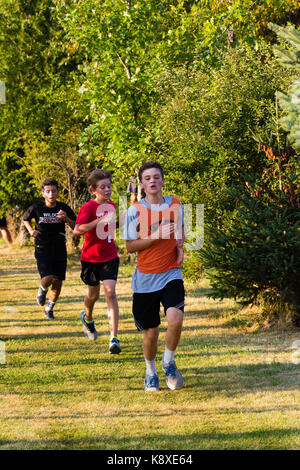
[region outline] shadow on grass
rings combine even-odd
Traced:
[[[83,302],[86,292],[83,292],[82,295],[78,296],[61,296],[60,300],[62,306],[65,302],[67,304],[75,302]],[[131,302],[132,300],[132,296],[125,296],[121,294],[117,295],[117,297],[119,302],[126,301]],[[95,308],[97,307],[97,303],[105,303],[106,305],[106,300],[104,295],[103,288],[101,293],[100,291],[100,296],[98,300],[96,301]]]
[[[60,310],[59,312],[55,312],[55,319],[50,322],[46,318],[43,311],[39,313],[35,312],[35,315],[39,315],[39,318],[31,319],[33,318],[16,318],[16,313],[7,313],[6,319],[0,319],[0,328],[17,327],[26,328],[43,326],[47,325],[58,326],[65,328],[71,325],[75,325],[77,324],[81,326],[80,316],[79,315],[82,310],[78,309],[78,311],[74,313],[74,310],[70,309],[71,310]],[[98,311],[94,312],[95,325],[99,327],[108,321],[106,311],[103,312]],[[130,314],[122,314],[119,319],[123,322],[131,322],[133,327],[134,325],[131,312]],[[26,316],[27,312],[25,312],[21,315]],[[68,317],[64,316],[69,313]],[[119,332],[123,331],[119,329]],[[19,311],[17,313],[19,316]]]
[[[184,315],[186,317],[198,316],[201,317],[206,316],[217,312],[218,310],[217,308],[211,307],[211,308],[195,310],[196,309],[190,310],[186,310],[185,308]]]
[[[122,437],[116,437],[113,433],[108,436],[89,437],[89,429],[86,430],[86,437],[82,431],[82,439],[74,438],[63,438],[59,439],[49,438],[29,441],[17,440],[0,440],[0,446],[15,449],[78,449],[112,450],[117,454],[116,449],[121,450],[164,450],[168,450],[225,449],[245,449],[272,448],[274,449],[282,447],[279,442],[284,438],[294,438],[300,436],[300,430],[297,428],[289,428],[287,429],[263,429],[255,431],[239,432],[197,432],[182,434],[176,434],[160,433],[154,434],[150,432],[136,437],[125,435]],[[85,422],[86,416],[80,418]],[[60,423],[56,423],[59,430]],[[252,446],[250,441],[253,440]],[[277,442],[276,446],[273,441]],[[53,428],[51,432],[53,434]]]
[[[36,339],[55,338],[77,337],[82,337],[82,331],[78,332],[72,332],[50,333],[39,333],[21,334],[11,335],[1,334],[0,339],[5,340],[20,340],[20,341]],[[104,333],[100,333],[100,335],[103,334],[104,336]]]
[[[3,271],[1,268],[0,272],[0,276],[14,276],[31,274],[32,275],[37,273],[35,265],[31,268],[16,268],[14,267],[10,269],[5,268]],[[27,276],[26,275],[26,279],[32,279],[29,277],[27,278]]]
[[[217,415],[240,415],[241,412],[255,414],[262,414],[276,412],[279,410],[290,412],[290,406],[286,406],[282,405],[278,406],[274,405],[273,407],[265,408],[261,409],[253,407],[246,406],[243,408],[226,407],[226,409],[218,409],[212,408],[211,410],[206,408],[202,411],[201,407],[187,408],[180,407],[180,416],[191,416],[197,414],[201,416],[202,413],[206,416],[211,415],[215,417]],[[140,410],[136,411],[132,409],[129,410],[121,409],[117,411],[107,411],[97,413],[93,412],[93,419],[101,419],[105,418],[109,419],[118,418],[116,419],[141,417],[145,418],[155,416],[156,418],[163,417],[172,417],[179,412],[171,409],[167,411],[164,411],[160,409],[146,410]],[[86,418],[86,412],[82,412],[78,411],[73,413],[69,411],[69,414],[56,414],[55,417],[52,415],[43,415],[43,420],[63,419],[61,420],[70,419],[77,421]],[[35,415],[27,415],[25,416],[17,414],[19,415],[10,416],[6,417],[6,420],[16,421],[14,420],[34,421],[38,419]],[[50,396],[58,394],[59,395],[75,395],[79,392],[75,389],[73,390],[61,391],[57,392],[49,391],[45,392],[45,394]],[[33,394],[39,395],[43,393],[42,391],[32,391]],[[111,392],[109,390],[102,389],[98,391],[102,393]],[[1,395],[6,395],[2,393]]]
[[[39,333],[17,334],[0,334],[0,340],[20,340],[20,341],[36,339],[55,338],[62,338],[83,337],[82,329],[79,324],[79,332],[66,332],[68,331],[60,332]],[[128,329],[128,330],[118,330],[118,336],[136,334],[139,332],[135,329],[131,329],[133,330]],[[108,331],[104,332],[98,331],[98,336],[108,336]],[[40,326],[47,326],[45,322],[45,325]],[[53,323],[50,324],[53,325]]]
[[[248,364],[244,363],[236,366],[222,366],[202,368],[180,368],[185,380],[186,386],[190,389],[198,388],[200,395],[202,392],[206,398],[210,394],[214,395],[219,394],[223,396],[240,396],[243,394],[267,392],[270,391],[275,392],[291,390],[297,391],[299,386],[299,376],[295,365],[288,363],[282,363],[274,365],[264,363],[256,364]]]
[[[49,382],[47,379],[46,383],[50,383],[54,374],[56,375],[55,383],[68,381],[65,376],[61,373],[63,368],[69,366],[73,367],[85,365],[85,366],[92,367],[96,365],[100,365],[100,367],[108,366],[110,367],[114,364],[118,366],[126,367],[126,365],[139,364],[143,361],[143,357],[120,355],[111,355],[103,351],[87,351],[82,348],[82,353],[77,356],[74,355],[73,358],[54,361],[51,361],[51,353],[56,355],[56,351],[40,350],[40,353],[47,353],[48,357],[43,361],[36,360],[35,351],[31,353],[34,360],[32,364],[34,367],[39,366],[43,368],[48,365],[48,367],[55,368],[49,376]],[[22,378],[14,377],[14,384],[28,384],[28,374],[30,378],[31,385],[35,382],[34,377],[36,377],[37,383],[39,385],[41,378],[41,369],[31,373],[30,364],[9,363],[7,365],[9,370],[13,371],[15,369],[19,370],[23,369]],[[100,372],[93,380],[89,379],[89,384],[96,383],[106,380],[106,377],[111,375],[111,371],[109,372],[106,371],[102,377]],[[85,373],[80,372],[80,376],[82,379],[86,375],[94,374],[92,370],[88,369]],[[118,373],[118,381],[122,380],[122,379],[130,381],[131,376],[123,376]],[[76,369],[74,372],[74,377],[78,377]],[[114,392],[111,388],[106,391],[109,392]],[[43,394],[47,394],[47,391],[43,390]],[[98,357],[93,357],[96,353]],[[103,358],[103,354],[108,355]],[[56,379],[60,376],[61,380]],[[90,354],[88,355],[84,357],[84,354]],[[33,390],[29,393],[35,393]],[[125,390],[128,386],[126,384]],[[63,395],[64,391],[61,392]]]
[[[5,289],[0,288],[0,291],[2,291],[8,294],[12,294],[11,293],[15,294],[17,299],[20,300],[20,297],[17,291],[17,289],[21,289],[27,291],[33,291],[37,293],[38,287],[39,286],[38,281],[36,278],[31,278],[32,282],[36,284],[36,286],[29,287],[28,285],[24,286],[24,281],[15,281],[14,284],[13,288],[10,288],[8,291],[6,287]],[[36,293],[35,296],[33,296],[35,302]],[[5,302],[5,299],[4,301],[1,302]]]

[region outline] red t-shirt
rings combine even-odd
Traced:
[[[90,230],[84,234],[85,240],[82,248],[81,257],[81,261],[95,262],[93,263],[105,262],[115,258],[118,256],[116,247],[113,239],[114,235],[115,223],[103,224],[99,223],[96,228]],[[86,224],[111,212],[115,213],[115,205],[111,200],[104,204],[99,204],[94,200],[90,200],[81,207],[76,218],[76,224]]]

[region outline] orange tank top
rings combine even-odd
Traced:
[[[140,272],[145,273],[158,273],[165,272],[173,268],[180,268],[177,262],[177,241],[172,233],[169,239],[156,239],[154,243],[149,247],[138,252],[137,261],[137,266]],[[138,213],[138,222],[139,240],[148,237],[152,234],[152,238],[156,238],[154,233],[160,224],[165,224],[170,222],[174,222],[175,226],[177,225],[180,207],[180,203],[179,199],[173,197],[170,206],[161,211],[155,211],[148,208],[144,205],[138,202],[134,203]]]

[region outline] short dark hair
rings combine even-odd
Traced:
[[[163,169],[159,162],[155,161],[145,161],[147,162],[143,162],[138,171],[138,175],[140,183],[142,180],[142,175],[144,171],[151,168],[155,168],[159,170],[161,173],[162,178],[164,178],[164,174]]]
[[[41,186],[41,190],[43,191],[46,185],[47,186],[56,186],[56,187],[58,191],[58,184],[57,180],[56,180],[53,178],[45,178],[42,183]]]
[[[109,179],[111,183],[112,176],[111,172],[107,170],[99,169],[94,169],[90,174],[87,179],[87,185],[89,189],[94,188],[92,189],[96,189],[96,188],[98,181],[105,179]]]

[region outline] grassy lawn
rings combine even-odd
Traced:
[[[185,388],[175,391],[168,390],[164,380],[160,363],[163,350],[166,321],[162,319],[158,358],[161,392],[145,394],[143,384],[145,367],[141,347],[142,336],[135,328],[131,314],[131,294],[130,283],[133,266],[121,266],[117,288],[120,308],[120,340],[123,350],[120,356],[108,355],[108,325],[103,297],[96,304],[95,317],[99,338],[94,343],[84,338],[79,317],[86,289],[79,277],[79,259],[71,258],[61,296],[56,308],[56,318],[52,322],[44,319],[43,308],[38,306],[35,299],[39,281],[32,248],[16,249],[12,252],[0,241],[0,339],[5,342],[6,364],[0,365],[0,449],[133,449],[140,450],[249,449],[300,449],[300,366],[291,362],[292,342],[300,339],[300,331],[266,331],[245,333],[231,322],[238,307],[231,300],[215,301],[207,297],[209,286],[206,280],[201,280],[196,287],[188,286],[184,328],[176,360],[185,380]]]

